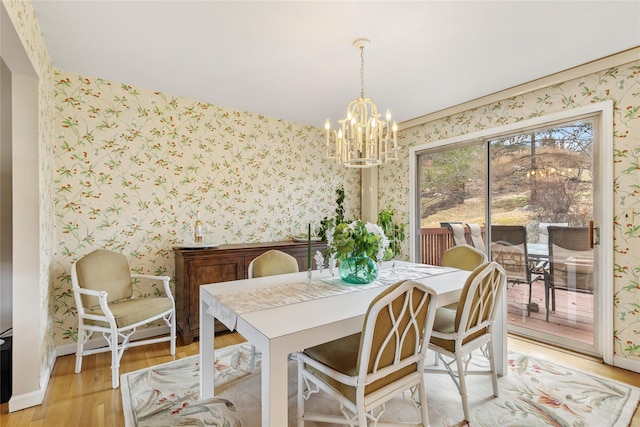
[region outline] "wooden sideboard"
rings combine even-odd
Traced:
[[[248,278],[248,267],[251,261],[260,254],[273,249],[283,251],[295,257],[298,261],[300,271],[305,271],[307,267],[307,256],[308,250],[306,242],[283,241],[277,242],[223,245],[210,249],[196,249],[174,248],[175,258],[175,292],[177,324],[177,329],[184,343],[188,345],[199,335],[199,289],[200,285],[243,279]],[[326,242],[312,242],[312,254],[326,248]],[[221,323],[216,322],[215,332],[227,330]]]

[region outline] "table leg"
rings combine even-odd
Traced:
[[[214,396],[214,377],[215,369],[214,364],[215,360],[214,347],[214,317],[206,312],[210,307],[201,297],[200,302],[200,366],[200,399],[207,399]]]
[[[288,426],[288,353],[277,352],[277,344],[269,343],[269,351],[262,353],[262,392],[262,426]]]

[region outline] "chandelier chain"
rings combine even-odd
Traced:
[[[364,46],[360,46],[361,54],[361,68],[360,72],[361,82],[361,98],[364,98]]]

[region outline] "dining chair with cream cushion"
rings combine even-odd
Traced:
[[[443,255],[441,265],[447,267],[457,268],[462,270],[471,271],[475,270],[479,266],[488,261],[487,256],[479,250],[469,245],[460,245],[448,249]],[[458,301],[445,306],[452,309],[457,309]]]
[[[248,267],[248,278],[253,278],[270,276],[275,275],[299,272],[299,267],[297,259],[291,255],[278,250],[270,250],[263,253],[252,260]]]
[[[252,260],[248,267],[248,278],[254,278],[299,272],[299,267],[297,259],[291,255],[278,250],[270,250],[263,253]],[[251,350],[250,371],[254,373],[256,362],[256,347],[252,345]]]
[[[473,271],[465,282],[457,309],[453,310],[444,306],[437,309],[429,345],[429,349],[435,351],[439,359],[443,362],[446,369],[426,369],[425,372],[448,373],[454,381],[460,392],[465,420],[471,422],[466,381],[465,376],[471,374],[486,374],[491,376],[494,397],[498,397],[499,394],[493,349],[493,341],[494,325],[497,309],[501,301],[503,291],[506,281],[506,275],[504,270],[496,261],[480,265]],[[468,369],[472,352],[480,349],[489,362],[490,370]]]
[[[473,271],[477,267],[487,261],[487,256],[478,249],[466,244],[452,247],[444,252],[441,264],[443,266],[456,268],[469,271]]]
[[[441,266],[457,268],[462,270],[471,271],[475,270],[479,266],[487,262],[487,256],[479,250],[469,245],[460,245],[448,249],[443,255]],[[456,311],[459,300],[445,306]],[[439,360],[436,356],[436,365],[439,365]]]
[[[410,397],[419,404],[422,425],[429,426],[425,382],[423,370],[427,347],[432,328],[436,304],[436,295],[432,289],[418,282],[407,280],[392,285],[378,295],[370,304],[366,313],[362,332],[309,348],[296,354],[298,362],[298,384],[297,411],[298,427],[303,427],[306,420],[346,424],[364,426],[376,424],[387,401],[410,390]],[[315,397],[323,399],[327,396],[339,402],[343,416],[305,412],[305,401],[320,391],[325,392]]]
[[[125,256],[119,253],[107,250],[99,249],[88,254],[72,264],[71,271],[72,288],[77,308],[78,320],[78,331],[75,373],[81,372],[83,356],[107,351],[111,351],[112,387],[116,389],[119,385],[119,368],[122,355],[127,348],[166,341],[170,341],[170,355],[175,354],[176,331],[175,310],[175,303],[169,286],[170,278],[166,276],[131,274],[129,265]],[[130,341],[137,328],[159,320],[163,320],[170,330],[169,336],[165,336],[142,340]],[[134,296],[133,281],[149,281],[162,282],[162,289],[157,296],[143,297]],[[85,349],[85,345],[94,333],[101,333],[107,342],[107,346],[93,349]]]

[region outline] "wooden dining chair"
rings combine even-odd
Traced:
[[[503,268],[495,261],[478,266],[467,279],[463,288],[458,306],[456,310],[445,307],[441,307],[437,309],[429,345],[429,349],[435,351],[439,359],[443,362],[446,369],[425,369],[431,373],[448,373],[458,388],[461,397],[465,421],[471,422],[467,387],[465,378],[467,374],[484,374],[491,375],[494,396],[498,397],[499,393],[493,348],[493,332],[496,313],[501,300],[503,291],[506,281],[506,274]],[[490,363],[490,370],[467,370],[474,350],[481,350]]]
[[[423,427],[429,425],[424,373],[424,361],[435,314],[436,296],[432,288],[408,279],[390,286],[372,301],[365,316],[362,332],[310,348],[296,354],[298,362],[298,386],[297,411],[298,427],[302,427],[307,420],[345,424],[345,417],[349,425],[367,426],[370,420],[375,426],[384,408],[384,403],[407,390],[412,390],[411,396],[418,399]],[[343,416],[335,415],[310,413],[305,410],[305,400],[320,390],[340,403]]]

